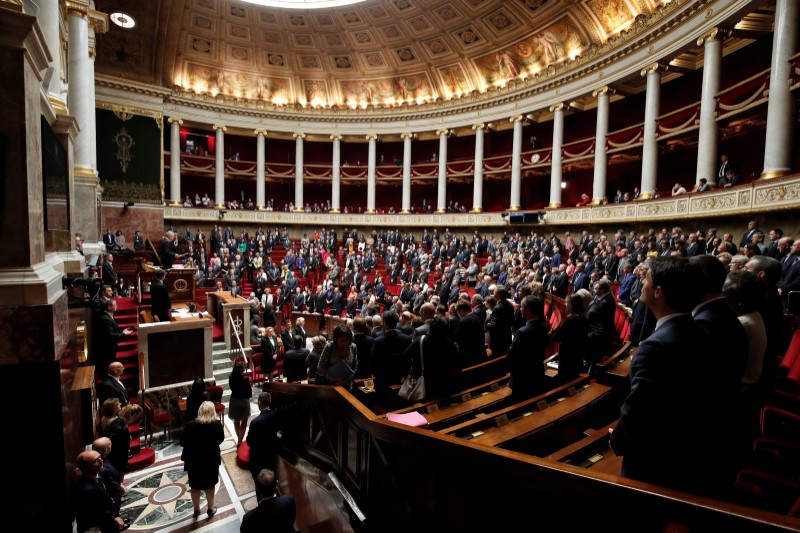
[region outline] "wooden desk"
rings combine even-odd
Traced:
[[[292,323],[296,325],[297,318],[303,317],[305,320],[304,328],[308,337],[317,336],[320,332],[320,324],[322,319],[322,315],[317,313],[297,312],[292,312]]]
[[[325,315],[326,321],[326,332],[328,336],[328,339],[332,339],[333,332],[336,327],[340,325],[347,326],[347,319],[330,315]]]
[[[249,347],[249,332],[251,303],[242,297],[234,295],[227,291],[207,293],[207,311],[215,321],[219,321],[223,325],[225,342],[227,350],[238,349],[239,344],[236,340],[237,336],[243,347]]]
[[[527,437],[546,427],[551,425],[585,408],[610,393],[611,388],[594,382],[573,396],[567,397],[562,401],[541,411],[533,411],[521,414],[521,418],[517,419],[499,427],[487,427],[483,429],[482,434],[473,437],[472,442],[490,446],[501,446],[511,441]]]

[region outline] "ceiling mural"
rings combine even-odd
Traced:
[[[350,107],[410,105],[455,98],[533,75],[551,65],[569,61],[593,45],[600,45],[631,26],[636,16],[648,16],[671,0],[375,0],[321,9],[292,9],[266,6],[237,0],[96,0],[96,9],[106,13],[122,11],[138,23],[128,30],[111,25],[110,31],[97,37],[97,73],[181,91],[282,104],[322,107]]]

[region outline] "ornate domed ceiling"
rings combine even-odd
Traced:
[[[535,74],[550,65],[570,60],[590,47],[605,43],[630,27],[636,17],[650,15],[670,0],[370,0],[338,7],[318,9],[276,8],[235,0],[96,0],[96,9],[105,13],[124,12],[137,22],[131,30],[111,25],[109,32],[98,36],[96,72],[109,76],[193,92],[315,107],[411,104],[445,100]]]

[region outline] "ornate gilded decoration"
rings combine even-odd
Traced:
[[[118,147],[116,154],[116,158],[124,175],[127,171],[128,166],[134,156],[131,154],[131,150],[135,144],[135,141],[124,127],[113,137],[114,144]]]
[[[187,281],[183,279],[179,278],[174,281],[173,287],[176,292],[186,292],[189,290]]]

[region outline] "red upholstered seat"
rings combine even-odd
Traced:
[[[206,389],[212,402],[214,402],[217,414],[219,414],[221,423],[225,423],[224,422],[223,418],[225,410],[225,405],[222,401],[223,392],[224,392],[222,387],[217,385],[207,387]]]
[[[155,405],[149,400],[145,400],[144,404],[146,431],[149,436],[150,443],[152,443],[153,433],[153,427],[163,427],[165,437],[167,437],[170,431],[172,422],[172,416],[168,411],[156,412]]]
[[[155,462],[155,451],[150,448],[144,448],[139,452],[131,457],[128,462],[128,473],[143,469],[151,465]]]
[[[239,447],[237,451],[237,455],[236,460],[238,466],[243,469],[249,470],[249,465],[250,451],[249,447],[244,440]]]
[[[777,371],[779,376],[787,376],[800,359],[800,330],[796,330],[793,335],[791,342],[787,350],[778,367]]]
[[[253,371],[252,374],[252,383],[257,383],[263,381],[265,377],[264,371],[262,366],[263,354],[261,353],[253,353],[252,358]]]

